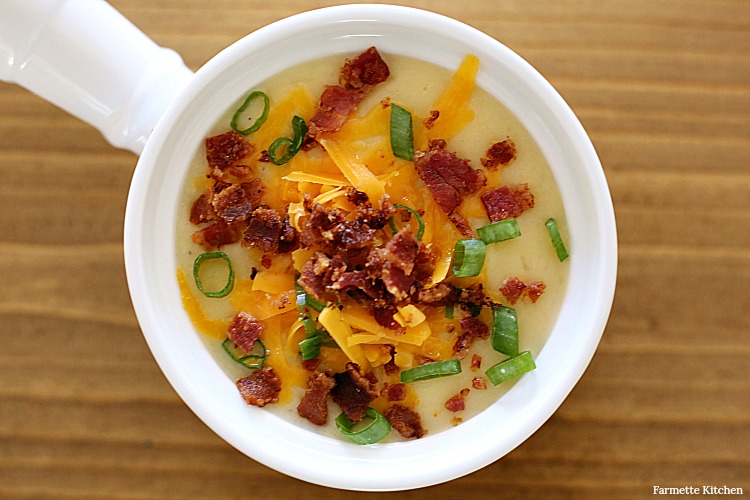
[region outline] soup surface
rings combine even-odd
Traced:
[[[313,61],[284,72],[250,90],[256,94],[237,103],[215,127],[196,155],[182,193],[177,235],[178,274],[186,310],[214,356],[240,389],[237,396],[304,426],[341,437],[334,420],[343,411],[352,423],[360,419],[368,407],[388,416],[395,429],[386,434],[385,441],[419,437],[457,425],[501,399],[514,379],[494,385],[486,370],[527,350],[534,359],[553,328],[566,286],[568,265],[557,256],[545,223],[552,217],[566,235],[562,202],[549,166],[529,134],[513,114],[473,82],[479,61],[471,55],[451,70],[411,58],[380,54],[374,64],[387,64],[388,76],[372,84],[358,65],[363,55],[349,54]],[[407,382],[415,367],[455,370],[458,363],[461,373]],[[521,234],[496,242],[482,228],[515,229]],[[245,135],[231,131],[230,122],[240,131],[258,123],[267,96],[267,116],[258,129]],[[251,363],[265,364],[263,369],[250,369],[235,360],[248,356]],[[510,337],[511,348],[498,350],[495,337]],[[517,347],[512,347],[514,325],[518,331]],[[464,256],[454,254],[463,243]],[[229,288],[229,263],[234,280]]]

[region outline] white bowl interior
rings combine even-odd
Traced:
[[[559,95],[531,66],[497,41],[457,21],[415,9],[380,5],[351,5],[313,11],[280,21],[245,37],[215,57],[202,68],[159,123],[143,153],[132,182],[125,223],[125,252],[128,281],[139,322],[154,356],[173,387],[193,411],[222,438],[253,459],[296,478],[331,487],[372,491],[416,488],[450,480],[478,469],[503,456],[525,440],[551,416],[579,379],[593,355],[605,325],[613,297],[617,262],[614,216],[608,189],[598,158],[581,125]],[[317,57],[362,50],[374,44],[380,51],[417,57],[453,70],[467,53],[475,54],[482,60],[477,82],[514,113],[534,137],[548,161],[560,187],[569,228],[570,272],[568,292],[556,325],[536,361],[537,369],[524,377],[498,401],[481,414],[452,429],[414,441],[362,447],[304,430],[262,409],[247,406],[236,394],[236,387],[210,356],[183,310],[175,277],[175,235],[176,209],[186,168],[208,131],[226,110],[253,86],[284,69]]]

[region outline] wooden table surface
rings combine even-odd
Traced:
[[[496,37],[537,67],[565,97],[592,137],[609,181],[617,217],[620,248],[618,286],[610,320],[594,360],[566,402],[539,431],[508,455],[474,474],[445,484],[411,492],[364,495],[318,487],[285,476],[250,460],[217,437],[182,403],[158,369],[139,330],[126,288],[121,243],[124,206],[136,156],[109,146],[98,132],[18,87],[0,83],[0,498],[215,498],[473,498],[637,498],[653,496],[654,487],[740,487],[750,495],[750,113],[750,2],[746,0],[416,0],[403,3],[453,16]],[[177,49],[193,70],[244,34],[288,15],[337,2],[290,0],[111,0],[112,4],[160,44]]]

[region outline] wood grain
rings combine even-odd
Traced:
[[[592,137],[609,181],[617,215],[620,252],[618,287],[609,324],[589,369],[566,402],[541,429],[509,455],[468,477],[421,490],[386,495],[403,498],[622,498],[652,497],[653,486],[726,485],[750,490],[750,258],[750,2],[741,0],[464,0],[460,2],[413,0],[401,3],[453,16],[500,39],[542,72],[570,104]],[[160,373],[140,333],[129,300],[122,259],[122,225],[128,185],[137,158],[108,145],[97,132],[18,87],[0,83],[0,429],[0,498],[354,498],[355,494],[315,486],[281,475],[243,456],[207,429],[183,404]],[[339,2],[233,0],[111,0],[112,4],[160,44],[178,49],[193,70],[244,34],[290,14]],[[356,495],[378,499],[386,494]]]

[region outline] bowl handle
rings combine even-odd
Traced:
[[[48,101],[97,128],[112,145],[140,154],[154,126],[193,74],[175,51],[157,45],[104,0],[1,0],[0,5],[0,80],[19,84]]]

